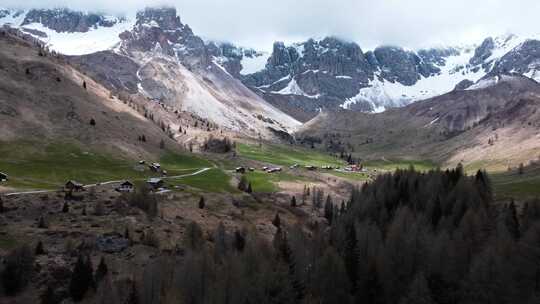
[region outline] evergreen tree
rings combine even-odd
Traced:
[[[199,208],[200,209],[204,209],[205,207],[205,201],[204,197],[201,196],[198,204]]]
[[[108,268],[105,262],[105,261],[104,257],[101,257],[100,262],[97,269],[96,268],[95,277],[95,282],[98,283],[106,276],[108,272]]]
[[[345,201],[342,201],[340,207],[339,213],[340,215],[344,215],[346,211],[346,206]]]
[[[75,302],[81,301],[84,297],[89,288],[93,286],[93,272],[91,264],[87,261],[86,261],[81,254],[78,258],[73,270],[71,280],[69,286],[69,291],[72,298]]]
[[[67,201],[65,201],[62,208],[62,212],[64,213],[68,213],[69,211],[69,205]]]
[[[41,304],[56,304],[60,303],[60,301],[55,293],[53,288],[49,285],[48,285],[44,292],[40,295]]]
[[[38,224],[38,228],[43,229],[49,228],[48,227],[48,225],[44,217],[42,215],[39,219]]]
[[[276,214],[272,222],[272,223],[275,227],[280,228],[281,226],[281,221],[279,215],[279,213],[276,213]]]
[[[291,207],[297,207],[296,197],[294,196],[292,196],[291,201]]]
[[[136,287],[135,281],[132,281],[132,285],[129,293],[124,304],[139,304],[139,299]]]
[[[508,230],[514,239],[519,239],[520,235],[520,230],[516,207],[514,201],[512,200],[510,204],[506,207],[504,217],[505,215],[505,223]]]
[[[416,275],[414,280],[410,285],[408,294],[400,301],[400,304],[435,304],[432,298],[431,293],[427,281],[422,273]]]
[[[353,293],[356,291],[358,278],[358,266],[359,262],[358,247],[357,241],[356,230],[353,224],[349,224],[346,228],[345,242],[344,261],[346,269],[350,282],[351,289]]]
[[[203,232],[199,225],[196,222],[192,221],[187,227],[184,237],[184,246],[189,249],[191,250],[198,251],[203,248],[205,241],[203,237]]]
[[[244,250],[246,243],[246,239],[245,237],[240,231],[236,230],[234,234],[233,244],[236,251],[241,252]]]
[[[85,82],[84,80],[82,85],[85,90],[87,89],[87,87],[86,80]]]
[[[91,126],[95,126],[96,124],[96,120],[95,122],[94,118],[91,118],[90,123]]]
[[[34,256],[31,250],[28,246],[23,246],[12,251],[4,260],[4,268],[1,274],[1,281],[4,287],[4,292],[8,295],[15,295],[21,291],[28,283],[32,277],[34,266]]]
[[[39,241],[37,245],[36,244],[35,255],[43,255],[45,254],[45,250],[44,250],[42,241]]]
[[[131,237],[129,232],[129,228],[127,227],[126,226],[124,233],[124,238],[128,240],[131,240]]]
[[[247,187],[246,192],[247,193],[251,194],[253,192],[251,182],[249,182]]]
[[[334,206],[331,199],[330,195],[328,195],[324,206],[324,216],[327,220],[330,226],[331,224],[332,226],[332,221],[334,217]]]

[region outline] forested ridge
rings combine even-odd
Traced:
[[[187,228],[180,251],[155,258],[137,276],[122,282],[112,280],[103,264],[92,280],[92,267],[80,258],[71,278],[70,290],[95,290],[96,303],[257,303],[441,303],[540,303],[540,203],[537,199],[518,206],[513,202],[495,205],[488,175],[482,171],[468,177],[459,168],[444,171],[416,172],[413,168],[379,176],[375,181],[353,191],[349,201],[342,204],[331,204],[331,197],[322,211],[329,224],[312,222],[305,225],[288,226],[277,216],[272,222],[277,231],[272,242],[259,238],[256,232],[246,229],[229,234],[221,224],[208,240],[200,227],[193,221]],[[11,267],[8,257],[8,271],[17,272],[17,265]],[[10,272],[4,271],[3,279],[9,279]],[[320,205],[320,199],[313,198],[314,204]],[[312,196],[319,192],[313,189]]]
[[[185,256],[174,260],[164,258],[147,269],[138,291],[143,303],[158,303],[172,298],[180,303],[446,303],[539,303],[540,280],[540,204],[537,200],[526,203],[519,211],[513,202],[503,205],[494,205],[489,179],[486,173],[480,171],[474,176],[465,176],[459,167],[453,170],[418,173],[411,169],[380,176],[373,182],[353,192],[347,206],[333,207],[331,225],[328,229],[315,225],[307,232],[299,226],[279,227],[271,245],[257,238],[255,234],[244,233],[226,234],[222,227],[216,231],[212,246],[206,246],[199,228],[194,224],[187,239]],[[148,288],[148,280],[154,280],[153,288]]]

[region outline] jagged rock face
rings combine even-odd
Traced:
[[[265,68],[259,72],[239,77],[245,84],[263,92],[265,98],[277,106],[282,106],[292,100],[286,95],[294,95],[298,100],[297,105],[300,101],[311,102],[311,105],[302,105],[301,109],[307,109],[312,115],[316,115],[320,108],[339,108],[344,101],[357,95],[361,89],[369,86],[372,81],[384,81],[401,84],[407,86],[414,85],[419,79],[439,74],[441,71],[440,66],[445,66],[447,57],[456,55],[460,52],[453,48],[429,49],[416,52],[407,51],[397,47],[380,47],[372,51],[364,53],[356,43],[348,42],[331,37],[318,41],[311,39],[305,42],[287,46],[281,42],[274,43],[272,53],[268,60]],[[364,111],[374,111],[373,104],[358,102],[354,109]],[[313,99],[318,99],[315,109],[313,105]],[[296,118],[304,119],[303,115]],[[278,95],[270,97],[271,93]]]
[[[466,79],[458,83],[455,87],[454,91],[464,90],[468,88],[474,84],[474,82],[470,80]]]
[[[176,9],[172,8],[148,8],[143,11],[137,13],[137,21],[132,31],[122,33],[120,37],[122,40],[122,49],[129,53],[134,51],[145,52],[160,52],[167,55],[179,58],[185,64],[189,66],[204,66],[208,64],[210,60],[204,41],[200,37],[196,36],[188,25],[182,24],[180,19],[176,14]]]
[[[217,44],[213,42],[207,43],[207,51],[209,55],[219,59],[219,63],[232,75],[237,78],[241,77],[240,73],[242,69],[241,61],[244,56],[251,56],[254,50],[244,50],[241,48],[239,48],[230,43]]]
[[[492,52],[495,47],[495,43],[493,39],[494,38],[488,37],[490,38],[486,38],[478,48],[476,48],[474,55],[470,60],[469,63],[472,65],[479,65],[484,63],[486,59],[488,59],[492,54]]]
[[[372,68],[358,45],[354,43],[344,42],[334,38],[327,38],[321,41],[309,40],[304,43],[286,47],[283,42],[276,42],[273,47],[273,51],[264,70],[247,76],[242,79],[247,85],[254,87],[268,86],[269,91],[279,91],[285,89],[293,79],[304,92],[309,95],[321,95],[336,96],[340,98],[352,95],[357,92],[362,83],[368,83],[373,72]]]
[[[67,9],[40,9],[38,10],[30,10],[26,15],[22,25],[25,25],[33,23],[39,23],[48,28],[60,32],[88,32],[91,28],[102,27],[111,27],[119,21],[115,19],[109,19],[99,14],[78,12]]]
[[[404,51],[403,49],[395,47],[380,47],[375,49],[374,54],[381,70],[381,76],[391,82],[399,82],[406,85],[413,85],[420,78],[419,71],[419,67],[420,59],[413,53]]]
[[[113,92],[122,92],[124,91],[133,94],[138,93],[138,83],[137,72],[140,66],[128,57],[120,55],[110,51],[105,51],[82,56],[74,56],[69,58],[69,62],[87,73],[88,75],[97,80],[106,87]]]
[[[526,74],[540,69],[540,41],[536,40],[528,40],[519,46],[503,56],[494,66],[490,74],[494,75],[497,74],[511,73]]]
[[[457,49],[453,48],[433,48],[432,49],[418,50],[417,54],[422,60],[426,64],[432,65],[435,70],[439,71],[441,70],[435,66],[444,66],[446,63],[446,58],[453,56],[459,55],[461,53]]]

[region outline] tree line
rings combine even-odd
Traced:
[[[159,259],[147,269],[137,291],[142,303],[167,303],[174,293],[173,303],[438,303],[539,303],[540,287],[540,202],[536,200],[528,202],[518,208],[514,202],[495,204],[489,176],[483,170],[472,176],[464,175],[461,167],[451,170],[421,173],[410,169],[380,176],[373,182],[353,191],[349,201],[339,207],[330,201],[321,206],[321,199],[315,199],[317,205],[324,208],[324,214],[328,221],[321,225],[285,227],[281,221],[273,219],[277,230],[271,243],[260,239],[257,234],[245,231],[227,235],[222,225],[215,232],[211,243],[205,242],[200,232],[188,234],[185,256]],[[160,277],[159,284],[149,278]]]
[[[353,191],[349,200],[338,207],[329,197],[323,204],[323,195],[314,190],[313,204],[324,210],[325,221],[309,225],[287,225],[276,216],[272,222],[277,230],[272,240],[261,239],[257,233],[246,229],[227,232],[222,224],[212,234],[209,241],[199,226],[194,222],[187,226],[181,253],[158,257],[148,264],[129,289],[129,293],[111,292],[114,288],[98,288],[97,299],[104,299],[99,290],[106,290],[109,303],[333,303],[436,303],[440,304],[469,303],[540,303],[540,200],[534,200],[518,206],[514,202],[495,204],[489,176],[480,170],[476,175],[467,176],[459,166],[452,170],[437,170],[421,173],[411,168],[380,176],[373,182]],[[110,285],[110,280],[102,280]]]

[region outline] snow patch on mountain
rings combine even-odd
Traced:
[[[532,79],[536,81],[536,82],[540,82],[540,69],[537,68],[539,67],[535,67],[535,69],[533,69],[531,68],[528,73],[523,74],[524,76]]]
[[[473,53],[472,48],[465,47],[460,49],[459,55],[449,56],[444,64],[438,66],[441,72],[436,75],[428,77],[421,77],[414,85],[410,86],[404,85],[398,82],[391,82],[382,78],[380,72],[375,73],[375,79],[371,80],[367,87],[360,89],[359,93],[355,96],[346,100],[340,107],[350,109],[352,105],[358,102],[367,102],[371,104],[375,112],[380,112],[390,108],[404,106],[413,102],[430,98],[452,91],[459,82],[466,79],[475,82],[486,74],[480,69],[472,69],[467,65]]]
[[[304,92],[300,87],[294,78],[289,81],[289,82],[286,87],[279,91],[275,91],[271,93],[286,95],[296,95],[303,96],[314,99],[318,98],[321,96],[319,94],[315,95],[310,95]]]
[[[515,81],[519,78],[513,76],[507,75],[497,75],[495,76],[483,79],[480,80],[466,89],[467,90],[478,90],[483,89],[494,86],[500,82],[508,82]]]
[[[266,64],[268,60],[269,55],[266,53],[260,53],[250,56],[252,57],[244,55],[241,61],[242,69],[240,72],[241,75],[247,75],[255,73],[264,69]]]
[[[9,13],[4,17],[0,19],[0,25],[9,25],[10,27],[17,28],[25,32],[44,42],[50,49],[65,55],[84,55],[111,49],[120,43],[119,35],[123,32],[132,29],[135,23],[135,15],[124,18],[120,18],[113,16],[105,16],[107,20],[114,20],[115,24],[110,27],[99,26],[91,29],[87,32],[58,32],[48,28],[39,23],[33,23],[22,25],[27,12],[16,11],[12,10],[4,10]]]

